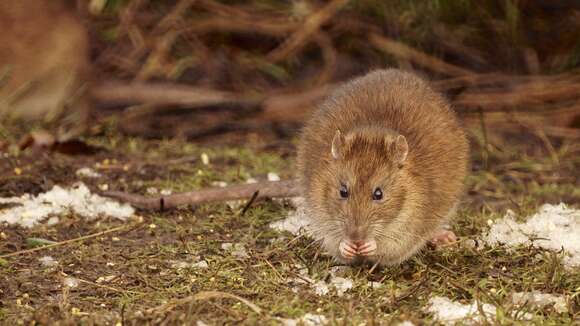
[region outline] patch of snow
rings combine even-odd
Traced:
[[[338,297],[339,296],[343,296],[345,292],[353,288],[353,282],[351,279],[340,277],[332,277],[330,281],[330,284],[336,289]]]
[[[286,231],[291,233],[297,235],[304,233],[306,234],[310,234],[310,219],[306,213],[304,206],[301,200],[294,201],[297,210],[289,212],[287,217],[283,220],[277,221],[270,224],[270,227],[276,230],[281,232]]]
[[[0,203],[15,203],[21,205],[0,211],[0,222],[5,222],[9,224],[18,224],[24,227],[31,227],[50,216],[59,215],[71,211],[87,219],[93,219],[100,216],[108,216],[124,220],[134,214],[134,210],[130,205],[124,204],[120,204],[110,199],[99,196],[91,193],[89,189],[82,182],[70,188],[66,189],[59,186],[54,186],[50,191],[34,196],[27,194],[20,197],[4,198],[0,198]]]
[[[399,326],[415,326],[415,324],[413,322],[409,321],[403,321],[398,324],[396,325]]]
[[[42,266],[47,267],[53,267],[58,266],[59,262],[52,257],[50,256],[44,256],[38,259]]]
[[[329,285],[326,282],[322,281],[318,281],[312,285],[312,287],[315,293],[320,296],[324,296],[328,294],[330,291]]]
[[[171,268],[179,270],[183,269],[190,268],[204,269],[209,267],[207,261],[203,260],[199,261],[199,257],[195,257],[194,261],[189,261],[191,262],[185,261],[170,261],[171,263]]]
[[[554,310],[559,313],[564,313],[568,312],[568,308],[566,302],[566,300],[563,296],[546,293],[542,293],[538,291],[533,291],[531,292],[520,292],[512,293],[512,302],[517,305],[523,306],[524,305],[529,305],[535,308],[543,308],[547,306],[553,305]]]
[[[63,285],[70,288],[75,288],[79,286],[80,282],[77,278],[71,277],[65,277],[63,280]]]
[[[280,179],[279,175],[273,172],[269,172],[267,175],[268,182],[269,181],[280,181]]]
[[[192,264],[191,263],[191,267],[201,269],[205,269],[209,267],[207,261],[203,260]]]
[[[367,284],[367,286],[373,289],[378,289],[384,286],[384,284],[379,282],[369,281]]]
[[[227,201],[225,202],[228,207],[233,210],[239,209],[239,208],[243,207],[246,203],[246,201],[242,200],[230,200],[232,201]]]
[[[299,325],[310,326],[314,326],[325,325],[329,323],[326,317],[322,315],[308,313],[303,316],[297,319],[285,319],[281,318],[279,319],[283,326],[295,326]]]
[[[258,182],[257,179],[253,178],[254,177],[249,177],[246,181],[247,184],[254,184]]]
[[[155,195],[159,193],[159,190],[155,187],[149,187],[146,189],[146,193],[150,195]]]
[[[94,178],[98,178],[102,177],[102,175],[91,168],[87,167],[85,167],[77,170],[75,173],[78,177]]]
[[[483,240],[490,245],[494,246],[500,244],[504,244],[511,247],[519,245],[531,245],[542,248],[557,251],[564,250],[568,256],[564,258],[564,262],[567,267],[580,267],[580,210],[569,208],[562,203],[558,205],[545,204],[541,207],[538,213],[532,216],[528,217],[524,223],[519,223],[515,221],[513,212],[509,211],[503,219],[491,223],[490,229],[487,235],[484,236]]]
[[[172,194],[174,192],[170,189],[162,189],[160,192],[160,194],[164,196],[168,196]]]
[[[453,325],[457,323],[462,324],[476,324],[481,323],[485,320],[478,310],[478,302],[476,301],[470,304],[463,304],[451,301],[450,299],[443,297],[436,296],[431,298],[428,306],[426,310],[429,313],[433,314],[435,319],[444,324],[449,325]],[[481,308],[485,315],[489,319],[494,319],[496,312],[496,308],[489,304],[481,304]]]
[[[213,185],[211,186],[223,188],[227,186],[228,184],[227,182],[223,181],[213,181],[211,184]]]
[[[335,273],[338,269],[331,270],[328,282],[321,280],[315,280],[308,276],[308,269],[301,265],[297,264],[296,267],[300,276],[300,277],[287,278],[286,282],[297,285],[302,284],[309,284],[314,293],[320,296],[328,295],[333,288],[336,292],[337,296],[343,296],[345,292],[346,292],[353,288],[354,284],[353,280],[348,278],[336,276]]]
[[[241,258],[248,258],[249,256],[244,245],[245,244],[239,243],[234,244],[230,243],[222,243],[221,248],[225,251],[229,251],[234,257]]]

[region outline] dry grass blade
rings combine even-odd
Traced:
[[[348,0],[335,0],[330,2],[324,7],[307,18],[300,29],[295,32],[278,47],[268,54],[268,59],[273,62],[277,62],[283,60],[295,51],[304,46],[310,37],[312,37],[319,29],[322,25],[328,21],[341,9],[350,1]]]
[[[377,34],[371,33],[369,36],[369,41],[378,49],[400,59],[407,60],[431,70],[445,75],[454,76],[462,76],[475,74],[471,71],[445,62],[441,60],[412,48],[402,43],[384,37]]]
[[[5,258],[36,252],[42,250],[48,249],[65,245],[86,240],[93,238],[98,237],[111,233],[120,231],[134,226],[137,224],[130,224],[128,225],[124,225],[106,230],[104,231],[76,238],[63,241],[48,245],[40,247],[24,250],[2,255],[0,255],[0,258]]]
[[[263,310],[248,300],[236,295],[229,293],[217,291],[203,291],[191,296],[185,298],[177,299],[157,307],[147,310],[147,313],[151,314],[155,313],[159,314],[164,313],[173,309],[178,306],[197,301],[207,300],[217,298],[227,298],[236,300],[244,304],[256,313],[260,314]]]

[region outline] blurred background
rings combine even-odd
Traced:
[[[312,108],[339,83],[375,68],[396,67],[420,73],[449,98],[468,128],[475,144],[485,155],[502,141],[518,140],[526,132],[525,141],[536,142],[551,156],[563,142],[576,142],[580,136],[580,6],[576,1],[476,0],[392,1],[369,0],[295,1],[260,0],[240,1],[193,0],[166,1],[144,0],[24,0],[0,4],[0,113],[2,121],[1,136],[5,144],[19,140],[31,130],[41,128],[58,139],[68,139],[99,134],[110,127],[126,136],[158,139],[175,138],[203,143],[243,144],[250,138],[274,144],[292,139]]]

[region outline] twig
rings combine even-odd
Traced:
[[[184,205],[190,205],[221,201],[226,201],[251,197],[255,192],[260,191],[256,199],[267,197],[294,197],[298,195],[298,188],[297,183],[293,180],[288,181],[263,182],[252,184],[237,185],[220,188],[210,188],[192,192],[180,193],[159,197],[147,197],[139,195],[115,191],[104,192],[103,195],[129,203],[138,208],[152,210],[169,209]]]
[[[309,38],[317,32],[321,26],[329,20],[350,1],[348,0],[332,0],[328,4],[318,11],[306,18],[300,29],[295,32],[278,47],[270,52],[267,57],[270,61],[275,62],[283,60],[291,54],[302,47],[307,42]]]
[[[216,298],[228,298],[236,300],[244,304],[256,313],[259,314],[262,312],[261,308],[246,299],[236,295],[224,292],[216,291],[203,291],[191,296],[179,299],[173,300],[167,303],[151,309],[147,310],[148,314],[156,313],[158,314],[166,312],[173,309],[178,306],[193,302],[202,300],[206,300]]]
[[[240,214],[242,216],[244,216],[247,211],[256,199],[257,198],[259,194],[259,190],[255,192],[254,192],[252,196],[245,205],[242,210]]]
[[[470,70],[453,65],[414,49],[404,44],[373,33],[369,34],[369,41],[378,49],[398,58],[408,60],[431,70],[445,75],[454,76],[472,75],[474,73]]]
[[[48,245],[40,247],[24,250],[2,255],[0,255],[0,258],[6,258],[34,252],[38,251],[52,248],[65,245],[76,242],[78,242],[97,237],[107,234],[120,231],[136,225],[137,224],[130,224],[128,225],[124,225],[89,235],[83,236],[76,238],[63,241]]]
[[[205,106],[214,104],[231,103],[253,104],[257,105],[260,101],[260,98],[256,98],[244,97],[243,95],[229,92],[177,84],[161,83],[127,83],[115,81],[109,81],[96,86],[93,91],[93,95],[96,100],[110,104],[124,104],[145,103],[155,105],[166,105],[185,106],[189,107],[196,106]]]
[[[318,75],[316,79],[315,85],[319,86],[327,83],[333,76],[337,66],[337,53],[333,45],[332,39],[325,33],[319,32],[315,34],[314,38],[321,50],[324,63],[322,70]]]
[[[165,17],[163,17],[157,25],[155,30],[165,30],[175,24],[176,21],[180,20],[186,11],[193,5],[196,0],[180,0]]]

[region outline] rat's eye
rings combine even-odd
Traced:
[[[374,191],[372,196],[373,200],[381,200],[383,197],[383,193],[381,188],[376,188]]]
[[[340,197],[344,199],[348,198],[349,194],[348,189],[346,185],[342,184],[339,191],[340,193]]]

